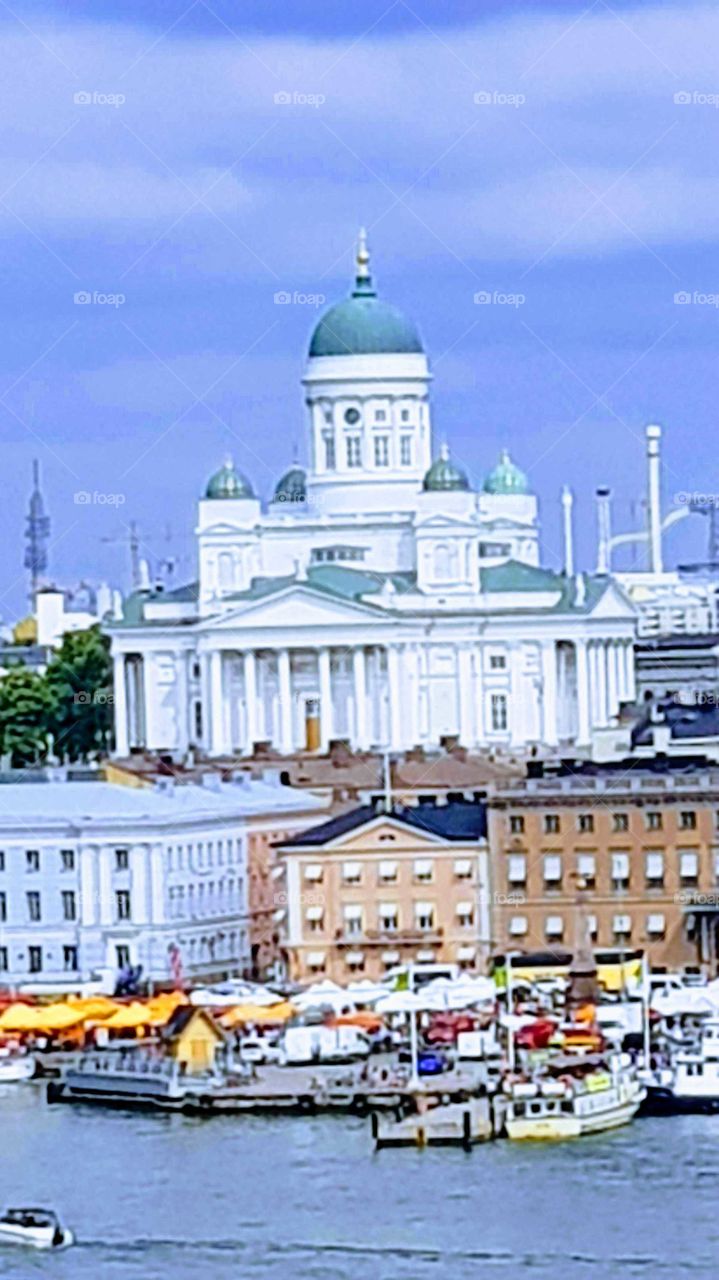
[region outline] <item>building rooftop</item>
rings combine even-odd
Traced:
[[[387,812],[374,805],[364,805],[336,816],[283,843],[280,847],[286,848],[327,845],[340,837],[380,818],[391,818],[405,826],[437,836],[447,841],[459,841],[478,840],[486,836],[486,810],[482,803],[453,802],[442,806],[422,805],[408,807],[394,806]]]

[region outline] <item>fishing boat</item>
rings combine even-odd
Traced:
[[[696,1113],[703,1114],[719,1112],[719,1018],[708,1018],[700,1029],[698,1044],[694,1047],[678,1050],[670,1065],[654,1072],[647,1079],[647,1095],[643,1110],[651,1114],[677,1114]]]
[[[8,1045],[0,1046],[0,1084],[29,1080],[34,1076],[36,1069],[36,1061],[32,1055],[22,1053],[17,1049]]]
[[[645,1091],[626,1055],[613,1053],[606,1058],[596,1055],[582,1055],[574,1057],[558,1057],[546,1064],[542,1072],[531,1078],[507,1078],[503,1087],[502,1106],[507,1137],[514,1140],[574,1138],[615,1128],[628,1123],[634,1118],[645,1096]]]
[[[62,1226],[56,1214],[52,1211],[40,1208],[16,1208],[5,1211],[0,1218],[0,1246],[9,1245],[19,1245],[39,1249],[56,1249],[69,1247],[74,1241],[73,1233]]]

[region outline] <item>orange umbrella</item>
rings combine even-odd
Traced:
[[[63,1003],[58,1003],[38,1008],[33,1011],[37,1019],[36,1026],[44,1031],[51,1031],[62,1030],[79,1025],[85,1021],[85,1016],[81,1011],[74,1009]]]
[[[38,1019],[38,1010],[34,1007],[17,1002],[7,1007],[0,1017],[0,1031],[32,1031],[38,1029],[41,1025]]]
[[[296,1012],[294,1007],[287,1001],[270,1006],[264,1006],[249,1004],[235,1006],[229,1009],[219,1020],[224,1027],[231,1027],[248,1023],[264,1025],[282,1024],[290,1019]]]

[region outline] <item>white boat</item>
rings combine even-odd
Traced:
[[[0,1246],[9,1245],[19,1245],[39,1249],[55,1249],[68,1247],[75,1242],[73,1233],[61,1225],[55,1212],[39,1208],[16,1208],[7,1210],[0,1218]]]
[[[610,1055],[606,1062],[577,1059],[567,1063],[560,1076],[548,1075],[532,1082],[534,1092],[528,1091],[526,1082],[515,1082],[505,1085],[505,1126],[508,1137],[517,1140],[572,1138],[600,1132],[627,1124],[635,1117],[646,1091],[624,1055]],[[563,1065],[557,1061],[553,1066],[555,1072]]]
[[[31,1055],[21,1053],[4,1045],[0,1050],[0,1084],[29,1080],[34,1076],[36,1069],[36,1059]]]
[[[677,1051],[671,1066],[654,1073],[649,1082],[647,1104],[645,1110],[656,1113],[706,1113],[719,1112],[719,1018],[711,1017],[702,1024],[698,1047]]]

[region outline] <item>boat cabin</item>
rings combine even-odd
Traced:
[[[180,1006],[174,1012],[162,1031],[161,1038],[170,1056],[189,1074],[199,1074],[213,1069],[219,1051],[227,1046],[227,1036],[209,1011],[201,1007]]]

